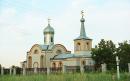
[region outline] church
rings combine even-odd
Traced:
[[[85,24],[84,26],[85,21],[84,17],[83,12],[81,12],[82,16],[80,20],[81,25],[80,29],[80,33],[78,37],[74,39],[74,53],[70,53],[72,52],[68,50],[64,45],[60,44],[55,44],[54,41],[54,37],[55,31],[53,27],[52,28],[49,22],[48,23],[47,27],[43,30],[44,40],[44,44],[34,44],[31,48],[27,53],[26,57],[26,61],[22,62],[21,61],[21,66],[27,68],[56,68],[60,67],[62,68],[64,66],[71,66],[75,68],[78,66],[82,66],[80,65],[87,66],[93,66],[94,64],[94,62],[92,58],[91,57],[92,39],[87,36],[85,30]]]

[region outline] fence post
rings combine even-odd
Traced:
[[[34,68],[34,73],[37,74],[37,67]]]
[[[27,68],[23,67],[23,75],[26,75],[26,69]]]
[[[80,72],[83,73],[84,73],[84,66],[82,65],[80,65]]]
[[[16,67],[14,67],[13,70],[13,75],[16,75]]]
[[[102,72],[106,72],[106,64],[104,63],[105,64],[101,64],[102,70]]]
[[[51,68],[47,67],[47,75],[51,74],[50,73],[50,69]]]
[[[62,69],[63,73],[66,73],[66,66],[64,64]]]
[[[130,63],[128,63],[128,68],[130,74]]]
[[[10,75],[12,75],[12,67],[10,67]]]
[[[1,67],[1,75],[4,75],[4,67]]]

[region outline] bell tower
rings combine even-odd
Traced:
[[[92,39],[91,39],[88,37],[86,35],[84,23],[85,21],[84,17],[84,13],[85,12],[81,11],[82,18],[80,19],[81,25],[80,34],[78,38],[74,39],[74,53],[80,53],[86,51],[91,51],[92,45]]]
[[[43,35],[44,33],[44,44],[46,45],[50,45],[54,44],[54,30],[51,26],[50,23],[50,19],[48,19],[48,25],[44,30]]]

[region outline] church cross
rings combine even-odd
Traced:
[[[50,20],[52,19],[48,18],[48,24],[50,24]]]
[[[82,9],[81,14],[83,19],[84,13],[84,11]]]

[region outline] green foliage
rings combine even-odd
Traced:
[[[108,41],[103,40],[105,39],[101,39],[101,40],[96,47],[92,49],[92,57],[95,61],[97,66],[98,65],[101,65],[99,64],[105,63],[107,64],[107,68],[108,70],[112,70],[116,68],[116,61],[115,56],[118,55],[120,60],[120,70],[123,71],[128,71],[128,63],[130,63],[130,43],[129,45],[127,41],[125,41],[122,43],[117,44],[120,46],[117,48],[116,48],[114,43],[110,40]]]
[[[17,76],[10,76],[8,75],[0,76],[0,81],[117,81],[116,76],[115,74],[105,73],[89,73],[85,74],[84,72],[84,74],[76,73],[74,74],[70,73],[68,74],[55,74],[45,75],[39,74],[35,75],[31,75],[21,76],[23,75]],[[129,76],[126,72],[125,74],[121,74],[121,79],[118,81],[130,81],[130,74]],[[113,75],[115,76],[113,79]]]
[[[115,60],[115,56],[113,55],[116,50],[115,44],[110,40],[108,41],[103,40],[105,39],[101,39],[100,43],[98,43],[98,45],[94,48],[92,50],[92,57],[95,61],[97,66],[98,65],[99,65],[103,63],[106,63],[108,67],[107,68],[107,69],[111,69],[115,68],[115,62],[116,64]]]
[[[127,71],[128,69],[128,63],[130,63],[130,43],[129,45],[127,41],[122,42],[124,43],[119,43],[119,47],[117,49],[117,55],[119,56],[120,62],[120,69],[124,71]]]

